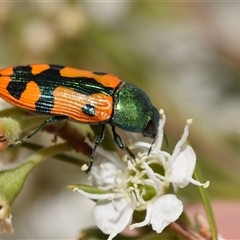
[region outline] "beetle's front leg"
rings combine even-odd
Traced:
[[[127,147],[125,145],[121,137],[116,133],[115,128],[116,127],[112,126],[112,130],[115,143],[119,146],[118,147],[122,149],[127,151],[130,156],[134,159],[135,159],[135,156],[131,150]]]

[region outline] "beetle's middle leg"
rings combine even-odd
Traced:
[[[104,138],[105,134],[105,123],[104,125],[103,123],[101,132],[97,135],[96,135],[94,143],[94,148],[93,148],[91,157],[90,162],[86,171],[85,171],[86,173],[90,172],[91,168],[92,168],[94,161],[96,150],[99,144],[101,143]]]
[[[134,159],[135,159],[135,156],[133,152],[126,146],[125,145],[121,137],[116,133],[115,128],[116,127],[112,126],[112,130],[115,143],[119,146],[118,147],[122,149],[127,151],[130,156]]]

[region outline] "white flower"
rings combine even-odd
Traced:
[[[143,142],[138,142],[132,145],[130,149],[139,149],[140,151],[134,160],[129,155],[125,155],[122,162],[116,153],[106,151],[98,147],[98,153],[102,156],[95,159],[89,178],[93,185],[103,190],[99,192],[92,192],[76,187],[74,190],[86,197],[97,201],[92,213],[93,218],[98,227],[106,234],[110,235],[108,240],[112,239],[129,225],[131,229],[145,226],[151,223],[153,230],[159,233],[170,223],[178,219],[183,210],[183,204],[174,194],[168,193],[169,185],[172,184],[175,190],[178,187],[184,187],[191,182],[196,185],[202,185],[206,188],[209,183],[202,184],[191,178],[195,167],[196,160],[196,156],[193,150],[190,146],[184,146],[188,136],[191,120],[188,121],[181,139],[177,144],[172,154],[160,150],[164,135],[163,129],[166,118],[162,110],[158,134],[155,143],[150,152],[151,144]],[[133,212],[146,210],[145,218],[142,222],[131,224]]]

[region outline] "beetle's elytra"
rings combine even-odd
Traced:
[[[152,138],[156,137],[160,117],[158,111],[152,104],[149,97],[144,91],[129,83],[121,81],[118,77],[108,73],[86,71],[63,66],[46,64],[32,64],[32,65],[9,67],[0,70],[0,97],[6,101],[20,108],[38,113],[53,115],[45,121],[42,125],[24,139],[31,137],[34,134],[44,125],[48,122],[52,122],[67,119],[89,124],[98,124],[102,125],[102,130],[100,134],[96,136],[95,142],[95,146],[92,153],[91,161],[88,167],[87,173],[92,166],[97,145],[101,142],[104,137],[104,131],[106,123],[111,124],[115,142],[120,148],[125,149],[125,146],[121,138],[115,131],[115,126],[127,131],[143,133],[143,135]],[[16,145],[22,141],[20,140]]]

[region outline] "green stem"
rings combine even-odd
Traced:
[[[213,240],[217,240],[218,238],[217,228],[211,205],[206,189],[202,187],[198,187],[199,192],[202,200],[207,217],[210,228],[212,239]],[[204,182],[203,179],[202,174],[200,168],[196,164],[194,175],[195,179],[200,182]]]
[[[79,157],[80,158],[78,158],[64,154],[56,154],[55,156],[54,154],[54,159],[69,163],[73,164],[79,167],[82,167],[83,164],[87,164],[89,162],[89,158],[88,160],[85,160]],[[20,145],[22,146],[33,151],[39,151],[43,146],[33,143],[29,142],[25,142]]]

